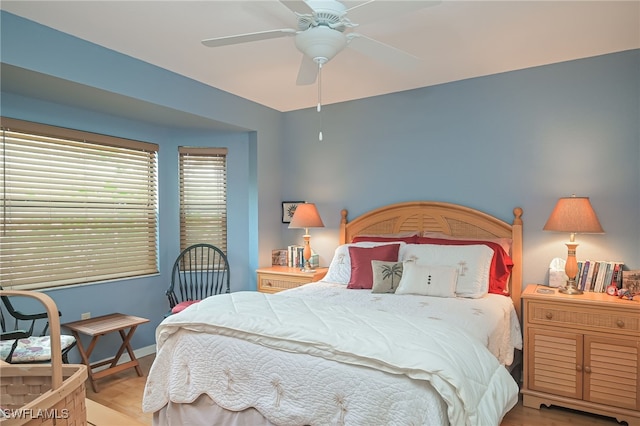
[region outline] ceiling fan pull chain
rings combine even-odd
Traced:
[[[321,90],[322,62],[318,62],[318,99],[317,110],[320,114],[320,124],[319,137],[319,141],[323,141],[322,126],[322,121],[321,94]]]

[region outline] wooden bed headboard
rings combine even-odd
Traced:
[[[480,238],[512,238],[512,249],[510,255],[514,263],[510,278],[510,293],[518,316],[521,320],[522,264],[522,218],[523,210],[518,207],[513,209],[514,218],[512,225],[478,210],[463,206],[449,203],[425,201],[414,201],[394,204],[374,209],[348,222],[347,215],[347,210],[342,210],[340,226],[340,244],[351,242],[354,237],[359,235],[374,234],[378,235],[403,233],[415,231],[420,232],[438,232],[457,237]]]

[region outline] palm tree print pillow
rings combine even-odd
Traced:
[[[373,280],[372,293],[395,293],[403,273],[403,266],[402,262],[395,262],[372,260]]]

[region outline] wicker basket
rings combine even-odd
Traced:
[[[33,426],[37,425],[74,426],[87,425],[85,398],[85,382],[87,378],[86,365],[62,364],[62,355],[60,343],[60,322],[57,308],[53,300],[44,293],[28,291],[0,290],[1,296],[23,296],[36,298],[46,307],[50,326],[52,360],[51,364],[9,364],[0,360],[0,408],[5,418],[0,418],[0,425],[5,426],[24,425]]]

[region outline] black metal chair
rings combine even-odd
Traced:
[[[48,320],[39,334],[34,335],[34,329],[38,320],[47,319],[47,312],[26,314],[14,308],[9,297],[0,295],[4,309],[0,308],[0,358],[6,362],[18,364],[25,363],[51,363],[51,344],[50,337],[47,333],[49,325]],[[68,363],[67,353],[76,345],[76,339],[70,335],[61,335],[62,358],[64,363]],[[2,310],[6,310],[7,314],[14,319],[13,329],[9,327]],[[28,328],[22,328],[22,321],[29,322]]]
[[[230,292],[230,271],[227,257],[219,248],[209,244],[200,243],[190,246],[183,250],[177,258],[173,266],[170,285],[165,294],[168,298],[171,312],[167,315],[179,312],[188,306],[210,296]]]

